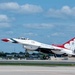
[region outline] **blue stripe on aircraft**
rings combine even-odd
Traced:
[[[17,41],[11,38],[11,39],[13,42],[11,43],[19,43]]]

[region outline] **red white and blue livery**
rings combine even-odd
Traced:
[[[1,40],[5,42],[10,42],[20,44],[22,44],[25,49],[28,50],[33,51],[37,51],[45,53],[52,53],[62,55],[66,55],[70,56],[75,55],[75,37],[73,38],[67,42],[61,45],[53,45],[55,44],[50,45],[42,43],[32,40],[31,40],[27,38],[5,38]]]

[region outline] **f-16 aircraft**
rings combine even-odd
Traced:
[[[73,56],[71,55],[75,56],[75,37],[70,40],[67,42],[61,45],[53,45],[55,44],[50,45],[38,42],[38,41],[31,40],[27,38],[22,38],[24,37],[20,38],[6,38],[2,39],[2,41],[7,42],[17,43],[18,44],[22,44],[24,48],[28,51],[28,50],[33,51],[39,51],[40,52],[49,54],[50,53],[62,55]]]

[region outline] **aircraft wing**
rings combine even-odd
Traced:
[[[44,53],[50,53],[54,54],[54,51],[61,51],[61,49],[53,46],[52,45],[42,44],[40,45],[42,46],[38,46],[40,47],[36,50]]]

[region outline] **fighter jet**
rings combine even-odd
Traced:
[[[29,38],[25,38],[21,37],[23,38],[8,38],[0,39],[5,42],[9,42],[13,43],[22,44],[23,45],[23,49],[24,48],[28,51],[39,51],[40,52],[49,54],[49,53],[61,55],[74,56],[75,56],[75,37],[70,40],[67,42],[61,45],[57,45],[53,44],[52,45],[46,44],[33,40],[27,39]]]

